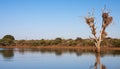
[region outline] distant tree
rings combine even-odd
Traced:
[[[46,46],[46,41],[43,39],[42,38],[39,42],[40,45],[42,46]]]
[[[10,35],[6,35],[1,39],[6,39],[15,40],[14,36]]]
[[[5,46],[15,45],[14,40],[16,39],[11,35],[5,35],[0,41],[0,45]]]
[[[58,44],[62,42],[62,38],[56,38],[55,41],[56,44]]]
[[[82,38],[80,37],[78,37],[74,40],[77,41],[82,41]]]
[[[66,45],[69,46],[76,46],[77,44],[75,40],[71,39],[67,39]]]

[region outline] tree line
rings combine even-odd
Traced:
[[[64,39],[59,37],[54,39],[49,40],[45,39],[47,40],[43,39],[39,40],[15,40],[14,36],[10,35],[6,35],[1,39],[0,40],[0,46],[95,46],[94,43],[95,41],[91,39],[83,39],[80,37],[75,38],[77,39]],[[107,38],[106,38],[102,41],[101,46],[117,47],[120,47],[120,39],[114,39],[109,37]]]

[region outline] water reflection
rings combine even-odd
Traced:
[[[13,49],[1,49],[0,51],[0,55],[1,53],[2,55],[5,59],[9,59],[13,58],[14,54]]]
[[[60,48],[56,49],[45,48],[39,49],[26,49],[22,48],[18,49],[19,48],[13,49],[6,49],[0,48],[0,55],[1,53],[3,57],[6,58],[13,58],[14,56],[14,52],[16,52],[16,51],[22,54],[26,53],[27,52],[31,53],[38,52],[43,53],[41,54],[48,53],[55,53],[56,56],[60,56],[65,53],[70,53],[68,54],[74,53],[78,56],[80,56],[86,54],[91,54],[96,55],[96,59],[99,59],[100,61],[100,56],[103,57],[107,55],[116,56],[120,55],[120,50],[116,50],[106,51],[108,50],[103,51],[99,54],[100,53],[94,53],[97,51],[93,50],[89,50],[75,49],[66,49],[62,48],[64,49],[58,49]]]
[[[23,69],[25,68],[20,68],[21,67],[25,67],[27,68],[24,69],[30,69],[34,69],[34,68],[34,67],[38,67],[39,68],[35,68],[36,69],[108,69],[106,68],[111,69],[120,69],[119,64],[120,62],[118,61],[120,58],[119,59],[120,53],[120,51],[119,50],[109,51],[110,50],[105,51],[101,51],[101,53],[95,53],[95,50],[90,50],[74,49],[50,49],[46,48],[38,49],[16,49],[18,48],[14,49],[1,49],[0,47],[0,59],[1,63],[0,61],[1,66],[0,66],[1,68],[0,69],[4,69],[8,69],[8,68],[13,66],[15,68],[10,68],[13,69],[18,69],[16,68]],[[13,62],[12,62],[8,61],[8,62],[3,62],[5,61],[4,58],[10,60],[11,58]],[[11,65],[7,68],[6,67],[6,65]],[[15,63],[17,65],[15,66],[14,65]],[[59,58],[57,57],[58,55],[59,57]],[[108,62],[111,61],[111,63]],[[3,67],[3,68],[1,67],[2,65]],[[17,67],[17,66],[21,66],[19,67]],[[102,57],[102,62],[101,60]],[[7,63],[9,62],[10,62],[11,63]],[[34,65],[36,66],[31,66]],[[2,59],[1,57],[2,55]],[[110,58],[111,57],[113,58]],[[47,67],[49,68],[46,68]],[[61,67],[63,68],[60,68]],[[119,68],[116,68],[117,67]]]
[[[101,54],[98,54],[97,52],[97,55],[95,50],[89,50],[75,49],[66,49],[62,48],[64,49],[58,49],[60,48],[56,49],[45,48],[39,49],[23,49],[25,48],[17,49],[19,48],[13,49],[4,49],[0,48],[0,54],[2,54],[4,58],[12,58],[14,56],[14,52],[16,52],[16,51],[22,54],[26,53],[27,52],[31,53],[38,52],[43,53],[41,54],[48,53],[55,53],[56,56],[60,56],[65,53],[71,53],[69,54],[74,53],[78,56],[80,56],[84,54],[95,54],[97,59],[99,57],[101,57],[99,56],[104,57],[106,55],[116,56],[117,54],[117,56],[120,55],[120,50],[108,51],[102,51]]]
[[[56,56],[60,56],[66,53],[70,53],[68,54],[74,53],[78,56],[81,56],[85,54],[91,54],[95,55],[95,59],[93,60],[95,60],[94,65],[90,66],[89,69],[107,69],[107,67],[103,64],[102,64],[100,59],[102,58],[100,57],[103,57],[107,55],[115,56],[118,55],[116,56],[120,55],[120,51],[119,50],[109,51],[103,51],[100,53],[96,53],[96,51],[94,50],[88,50],[74,49],[48,49],[45,48],[41,49],[18,49],[19,51],[19,53],[32,52],[30,53],[39,52],[43,54],[48,53],[55,53]]]
[[[68,54],[74,53],[78,56],[80,56],[86,54],[93,54],[97,56],[96,53],[96,51],[94,50],[89,50],[75,49],[58,49],[60,48],[56,49],[43,48],[41,49],[14,49],[20,52],[19,53],[25,54],[23,53],[27,52],[34,53],[35,52],[39,52],[43,54],[46,53],[55,53],[56,56],[60,56],[65,53],[70,53]],[[101,52],[100,56],[103,57],[107,55],[116,56],[120,55],[120,50],[114,50],[108,51],[110,50],[104,50],[106,51],[101,51]]]
[[[93,66],[89,66],[91,67],[88,69],[107,69],[105,65],[101,63],[100,57],[101,59],[100,53],[97,53],[95,54],[96,58],[95,62]]]
[[[46,53],[53,53],[57,56],[61,56],[62,54],[69,53],[69,54],[74,53],[78,56],[80,56],[84,54],[88,54],[89,53],[94,54],[95,51],[93,50],[89,50],[75,49],[58,49],[60,48],[56,49],[44,48],[40,49],[15,49],[20,52],[18,53],[24,54],[25,52],[36,53],[34,52],[39,52],[43,54]]]

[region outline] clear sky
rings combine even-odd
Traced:
[[[53,39],[57,37],[68,38],[77,38],[75,37],[89,38],[89,36],[91,36],[90,30],[86,23],[85,22],[83,17],[87,15],[87,13],[92,11],[93,7],[94,9],[95,17],[96,21],[97,29],[100,29],[101,17],[101,9],[106,5],[108,9],[112,10],[111,11],[110,15],[112,15],[114,19],[113,24],[112,24],[107,28],[108,36],[111,37],[116,38],[120,38],[120,9],[119,4],[120,6],[120,0],[0,0],[0,37],[1,39],[4,35],[9,34],[13,35],[16,39],[43,39],[41,38],[48,39]]]

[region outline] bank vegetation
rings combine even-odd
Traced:
[[[65,39],[58,37],[60,38],[50,39],[52,40],[47,39],[33,40],[15,40],[14,36],[10,35],[6,35],[1,39],[0,40],[0,46],[87,46],[85,47],[90,46],[95,46],[94,43],[95,41],[91,39],[84,39],[80,37],[78,37],[75,39]],[[107,38],[104,39],[104,41],[102,41],[101,46],[108,47],[120,47],[120,39],[107,37]]]

